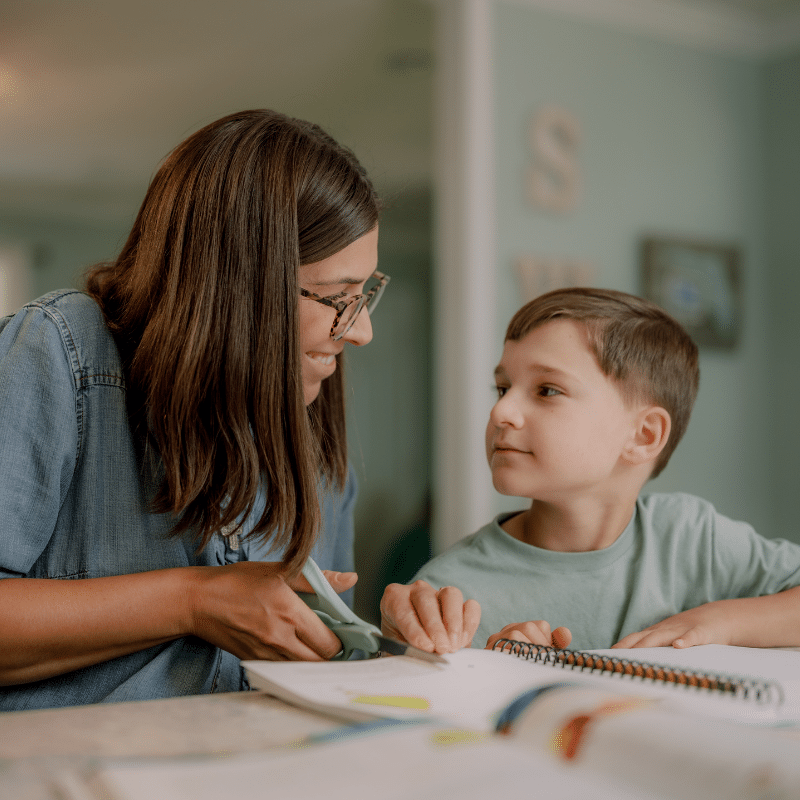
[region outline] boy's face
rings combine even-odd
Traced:
[[[567,500],[581,496],[600,497],[615,486],[614,479],[621,467],[620,457],[625,447],[635,436],[638,407],[626,405],[614,380],[604,374],[590,348],[584,326],[576,321],[564,319],[544,323],[518,341],[507,341],[495,375],[499,398],[491,412],[486,434],[486,448],[495,488],[503,494],[547,501]]]

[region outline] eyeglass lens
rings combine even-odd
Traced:
[[[365,286],[362,296],[354,302],[350,303],[343,312],[336,325],[333,332],[333,337],[338,340],[347,333],[354,323],[361,310],[365,307],[368,313],[371,314],[378,302],[385,286],[385,284],[376,279],[371,279]]]

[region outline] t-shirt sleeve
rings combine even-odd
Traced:
[[[53,319],[43,309],[27,308],[0,322],[0,578],[26,575],[47,544],[54,530],[61,505],[73,475],[78,447],[77,392],[68,353],[60,332]]]
[[[768,539],[756,533],[750,525],[731,520],[717,513],[714,526],[714,572],[720,576],[726,576],[727,586],[720,587],[724,597],[753,597],[773,594],[800,585],[800,545],[781,539]]]

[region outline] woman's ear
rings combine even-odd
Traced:
[[[625,456],[630,463],[638,464],[651,463],[655,461],[667,443],[671,429],[671,418],[669,414],[662,406],[649,406],[642,409],[637,417],[637,424],[634,434],[625,452]]]

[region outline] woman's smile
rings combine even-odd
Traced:
[[[324,366],[328,366],[335,364],[336,354],[316,352],[311,352],[305,353],[309,358]]]

